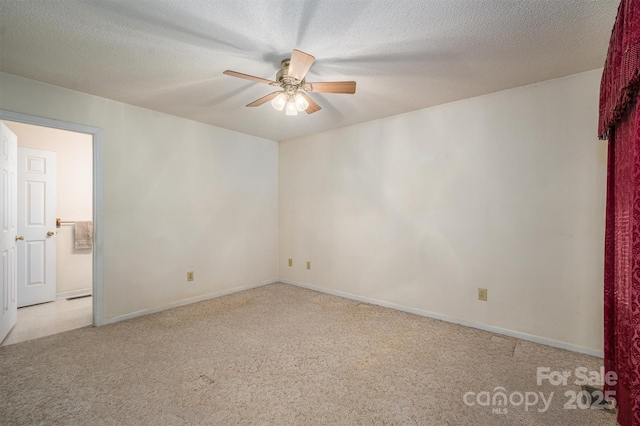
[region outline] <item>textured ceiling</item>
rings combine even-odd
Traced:
[[[309,0],[301,1],[241,0],[112,0],[90,1],[0,0],[0,69],[5,72],[270,139],[282,140],[601,67],[603,63],[619,0],[362,0]],[[357,80],[357,94],[312,94],[323,110],[314,114],[288,117],[266,104],[257,108],[244,108],[246,104],[273,91],[272,87],[222,75],[226,68],[274,80],[281,59],[288,57],[294,47],[317,57],[307,77],[308,81]]]

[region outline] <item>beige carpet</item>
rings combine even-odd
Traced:
[[[564,409],[565,391],[580,391],[579,386],[536,385],[536,367],[541,366],[552,370],[599,369],[601,360],[586,356],[282,284],[275,284],[99,328],[89,327],[0,348],[0,424],[93,425],[388,425],[615,425],[615,415],[595,409]],[[550,408],[544,413],[523,406],[468,406],[462,401],[466,392],[492,391],[500,385],[508,392],[542,392],[546,398],[554,391]],[[494,413],[492,408],[507,408],[507,414]]]

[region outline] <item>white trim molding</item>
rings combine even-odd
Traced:
[[[93,326],[99,326],[103,324],[103,184],[102,129],[74,123],[67,122],[0,109],[0,120],[5,120],[87,134],[92,135],[93,147],[93,230],[94,234],[93,255],[93,282],[92,287],[93,301]]]
[[[423,310],[404,306],[335,290],[332,290],[300,282],[280,278],[280,282],[308,289],[349,299],[397,310],[451,323],[474,328],[498,334],[520,339],[553,347],[593,356],[603,358],[603,351],[598,349],[590,348],[539,336],[502,328],[470,322]]]
[[[219,297],[263,286],[280,282],[279,278],[272,278],[258,283],[235,287],[229,289],[221,290],[211,293],[183,300],[154,308],[137,311],[110,318],[104,319],[103,324],[104,325],[110,324],[147,315],[163,311],[174,308],[191,304]]]

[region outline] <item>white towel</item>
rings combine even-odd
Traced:
[[[92,221],[79,221],[75,223],[75,249],[92,249],[92,237],[93,233],[92,228]]]

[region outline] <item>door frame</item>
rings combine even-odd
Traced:
[[[93,252],[92,301],[94,326],[102,326],[104,321],[103,314],[103,172],[102,129],[79,124],[73,123],[5,110],[0,109],[0,120],[5,120],[87,134],[92,135],[93,155],[93,228],[94,235]]]

